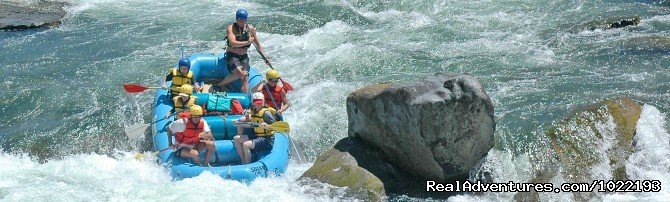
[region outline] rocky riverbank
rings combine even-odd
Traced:
[[[40,28],[49,28],[57,26],[61,24],[63,18],[66,14],[65,7],[70,5],[66,2],[44,1],[23,5],[7,1],[0,1],[0,30],[10,31]]]

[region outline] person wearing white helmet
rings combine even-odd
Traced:
[[[269,124],[276,122],[276,109],[266,106],[263,94],[259,92],[257,92],[252,95],[253,103],[253,107],[241,118],[235,121],[234,124],[238,125],[237,130],[238,134],[234,138],[235,147],[242,161],[241,163],[244,164],[250,163],[251,159],[251,150],[254,149],[268,150],[272,148],[274,141],[274,132]],[[253,133],[248,135],[244,135],[244,127],[253,127]],[[246,126],[238,123],[243,123],[245,122],[251,122],[253,126]]]
[[[190,106],[189,112],[190,112],[189,118],[183,118],[172,122],[169,126],[170,131],[174,132],[176,143],[172,146],[180,157],[193,159],[194,163],[203,166],[209,166],[209,161],[215,149],[210,127],[202,117],[203,111],[202,107],[198,105]],[[206,150],[204,162],[200,159],[199,154],[202,150]],[[170,135],[168,138],[172,138]]]

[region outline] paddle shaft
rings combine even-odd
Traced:
[[[256,44],[257,43],[253,43],[258,52],[261,56],[262,58],[269,67],[274,70],[274,68],[267,58],[264,54],[263,51],[260,50]],[[293,90],[293,89],[292,85],[285,81],[280,77],[279,80],[280,78],[281,82],[286,86],[284,86],[287,91]]]
[[[301,156],[299,152],[297,147],[298,147],[294,140],[290,137],[290,133],[286,133],[291,142],[292,147],[295,151],[295,156],[297,156],[299,163],[303,163],[304,161]],[[263,84],[269,96],[275,107],[278,107],[278,105],[276,101],[274,100],[274,96],[272,96],[273,94],[271,93],[267,84]]]
[[[272,69],[274,69],[273,67],[265,55],[262,50],[259,49],[258,45],[255,44],[257,43],[252,43],[257,50],[260,55],[267,65]]]

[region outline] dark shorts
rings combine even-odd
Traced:
[[[252,139],[252,141],[254,145],[254,150],[271,150],[273,146],[274,142],[274,137],[255,137],[255,139]]]
[[[226,54],[227,68],[230,73],[239,66],[243,66],[245,71],[249,71],[250,68],[249,63],[249,59],[247,54],[241,55],[229,52],[226,52]]]

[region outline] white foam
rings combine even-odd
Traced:
[[[172,181],[166,169],[156,164],[154,158],[147,158],[143,160],[136,160],[133,153],[127,152],[120,152],[113,158],[108,156],[95,154],[84,154],[68,156],[61,160],[52,160],[41,165],[25,155],[13,155],[0,153],[0,185],[0,193],[4,200],[15,201],[45,200],[54,201],[136,201],[141,200],[160,201],[191,200],[224,201],[232,199],[239,201],[324,201],[340,200],[344,197],[337,188],[318,189],[329,186],[315,184],[302,186],[294,181],[312,164],[305,164],[291,165],[285,174],[279,177],[260,178],[249,184],[228,180],[224,180],[218,176],[210,173],[204,173],[199,176],[179,181]]]
[[[670,185],[670,135],[665,127],[666,123],[667,117],[656,108],[650,105],[644,105],[642,109],[642,113],[636,127],[636,135],[634,138],[637,143],[635,151],[629,158],[626,165],[626,173],[630,179],[637,180],[659,180],[663,186]],[[663,187],[659,193],[640,193],[630,194],[636,196],[636,200],[649,201],[663,201],[670,198],[670,189]]]

